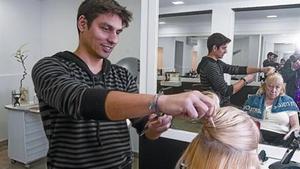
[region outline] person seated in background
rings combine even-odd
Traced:
[[[249,115],[241,110],[230,106],[219,108],[213,119],[215,126],[208,120],[204,118],[201,119],[203,126],[201,131],[193,140],[189,145],[177,163],[176,169],[256,169],[260,168],[260,163],[258,157],[257,150],[260,138],[259,129]]]
[[[289,137],[292,132],[299,129],[299,125],[298,114],[299,109],[293,99],[285,94],[285,88],[282,76],[278,73],[275,73],[268,76],[265,81],[262,85],[258,92],[258,95],[249,96],[243,108],[259,125],[262,136],[262,141],[269,144],[273,145],[277,145],[286,146],[285,140]]]

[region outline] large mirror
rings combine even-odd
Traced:
[[[159,19],[160,23],[159,27],[158,56],[158,90],[166,89],[166,92],[174,92],[185,91],[193,88],[199,81],[199,77],[192,73],[196,68],[199,62],[203,56],[207,55],[206,41],[208,36],[210,35],[212,14],[210,10],[205,12],[187,13],[181,13],[165,15],[161,15]],[[287,60],[295,51],[299,45],[300,39],[299,23],[300,17],[300,9],[294,5],[292,6],[283,6],[275,7],[233,9],[235,12],[235,19],[232,57],[232,64],[259,67],[263,67],[263,61],[266,59],[267,53],[272,52],[278,56],[276,61],[280,64],[280,60]],[[172,127],[176,129],[198,132],[201,127],[196,121],[190,120],[186,120],[175,118],[174,122]],[[180,79],[180,84],[173,83],[160,83],[166,79],[165,72],[176,72]],[[257,88],[261,85],[261,78],[257,77],[256,83],[251,84]],[[177,48],[180,48],[181,58],[182,62],[178,62]],[[232,80],[241,78],[238,76],[232,76]],[[236,99],[240,99],[239,94]]]
[[[268,65],[274,66],[284,77],[288,77],[283,71],[284,64],[295,52],[299,46],[299,32],[300,8],[294,5],[295,6],[285,6],[269,8],[265,7],[263,8],[239,9],[235,10],[235,31],[233,51],[233,64],[240,65],[245,65],[258,67],[262,67]],[[262,137],[265,144],[270,144],[278,146],[282,146],[286,143],[277,138],[270,135],[271,128],[276,132],[280,131],[264,124],[271,124],[267,117],[262,117],[264,118],[261,129]],[[274,120],[271,125],[283,127],[282,123],[279,126],[279,120]],[[263,83],[263,78],[257,77],[257,84]],[[286,93],[296,100],[294,95],[289,94],[296,92],[294,91]],[[268,60],[267,55],[272,53],[271,57]],[[290,81],[285,81],[287,82],[286,86],[289,85]],[[289,121],[288,125],[293,125]],[[295,118],[297,118],[297,114],[295,114]]]
[[[287,60],[294,52],[299,43],[299,29],[300,9],[295,6],[285,6],[284,8],[268,9],[269,8],[243,9],[236,10],[235,15],[235,30],[234,43],[233,64],[242,65],[254,66],[263,67],[263,61],[267,59],[267,55],[270,51],[274,53],[278,56],[276,61],[279,63],[281,59]]]

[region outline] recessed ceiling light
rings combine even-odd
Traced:
[[[162,21],[160,21],[159,24],[166,24],[166,22]]]
[[[267,18],[277,18],[277,15],[268,15]]]
[[[182,1],[173,1],[172,3],[175,5],[181,5],[185,3]]]

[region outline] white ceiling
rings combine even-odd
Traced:
[[[273,20],[281,20],[291,18],[300,18],[300,8],[286,8],[282,9],[275,9],[263,10],[243,11],[235,12],[235,21],[237,22],[241,21],[254,20],[266,21],[269,22]],[[193,22],[199,22],[199,23],[203,22],[207,22],[211,20],[211,14],[201,14],[199,15],[181,16],[162,18],[160,18],[161,22],[162,20],[164,21],[168,24],[185,24]],[[275,18],[267,18],[268,15],[276,15],[279,17]],[[163,1],[172,1],[170,0],[160,0]],[[197,1],[195,0],[185,0],[188,1]],[[207,0],[200,0],[203,1],[209,1]],[[214,0],[212,1],[216,1],[218,0]]]
[[[212,3],[216,3],[233,2],[237,2],[246,1],[244,0],[181,0],[179,1],[183,1],[186,3],[183,5],[195,5]],[[162,8],[175,6],[171,3],[174,1],[178,1],[176,0],[159,0],[159,6]]]
[[[260,19],[271,20],[266,17],[266,16],[271,15],[277,15],[278,17],[272,19],[282,19],[298,17],[299,19],[300,15],[300,8],[287,8],[283,9],[278,9],[264,10],[248,11],[236,12],[236,16],[235,14],[236,20],[252,20],[257,19],[262,20]]]

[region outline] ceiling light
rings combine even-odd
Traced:
[[[277,18],[277,15],[268,15],[267,18]]]
[[[175,5],[181,5],[185,3],[182,1],[173,1],[172,3]]]
[[[162,21],[160,21],[159,24],[166,24],[166,22]]]

